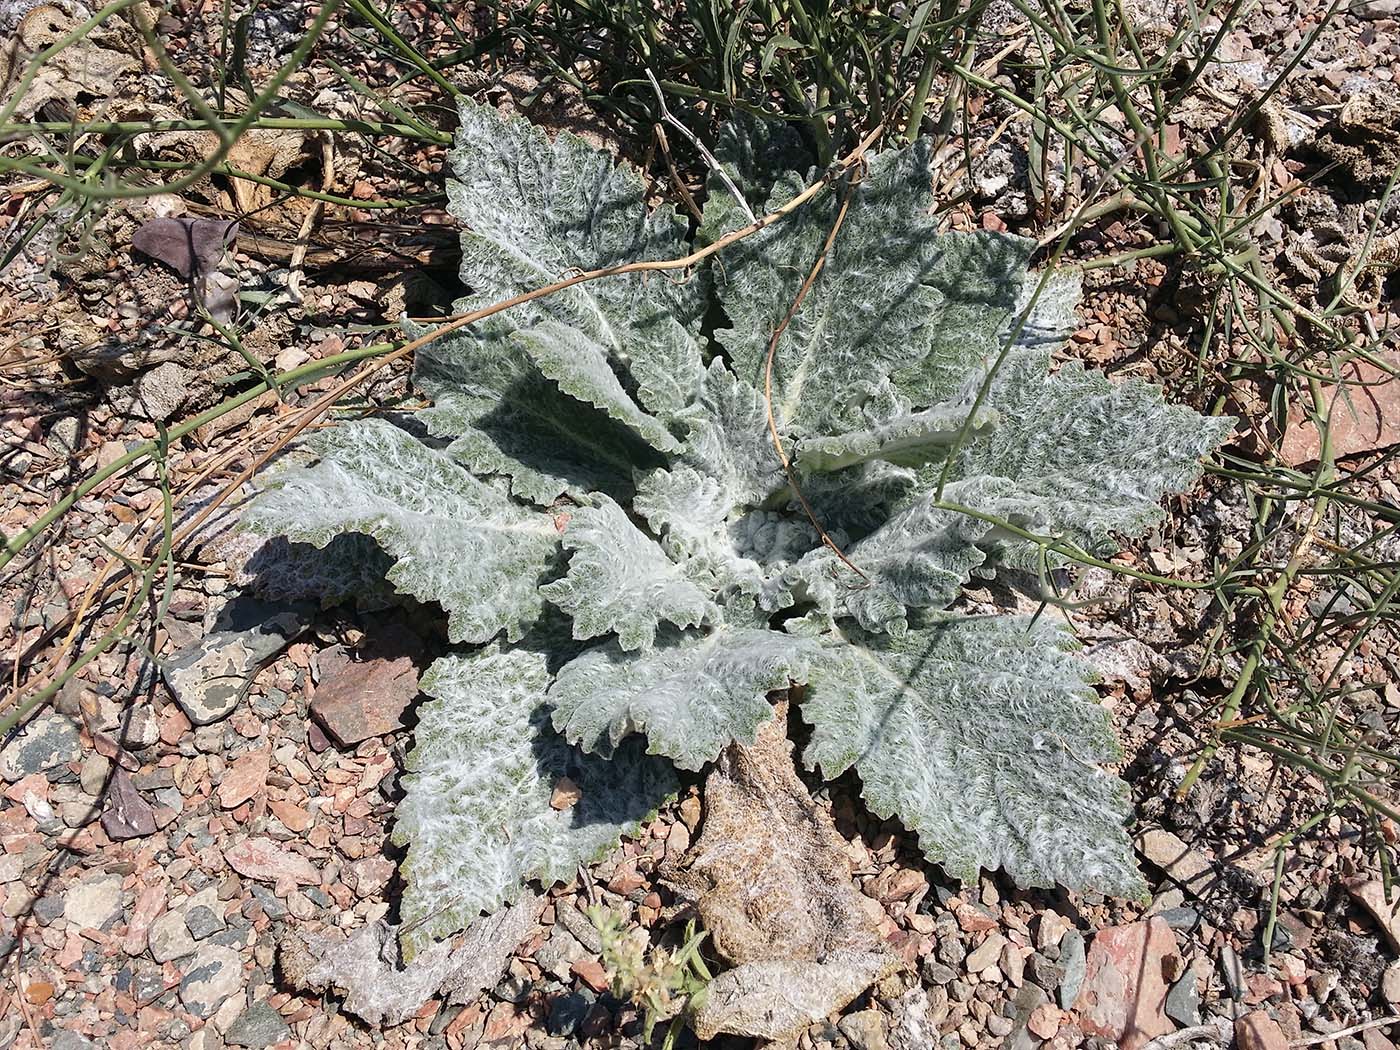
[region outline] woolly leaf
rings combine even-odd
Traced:
[[[686,578],[682,571],[651,538],[639,531],[615,502],[601,496],[596,507],[578,509],[568,523],[563,543],[572,552],[567,577],[541,588],[541,593],[572,616],[574,637],[585,640],[615,630],[622,650],[650,649],[658,625],[664,621],[683,627],[718,621],[719,610],[700,587]]]
[[[557,281],[575,272],[686,255],[685,223],[672,213],[648,213],[643,203],[645,187],[640,175],[571,133],[558,133],[553,139],[523,120],[504,116],[492,107],[462,100],[455,146],[450,154],[449,209],[470,226],[463,236],[462,281],[473,293],[456,305],[459,312],[488,305]],[[500,316],[499,326],[534,328],[546,319],[575,331],[577,340],[595,345],[610,364],[633,380],[643,409],[664,418],[690,403],[702,374],[701,348],[694,334],[704,307],[702,283],[671,280],[664,274],[635,274],[593,281],[523,304]]]
[[[543,696],[550,680],[543,653],[492,646],[468,656],[446,656],[436,661],[422,679],[422,690],[434,698],[421,706],[393,838],[409,848],[403,866],[405,889],[401,908],[410,950],[461,929],[478,916],[516,898],[524,881],[537,879],[546,886],[575,877],[579,863],[588,863],[612,848],[621,836],[633,834],[677,788],[669,766],[630,746],[612,762],[579,753],[551,730]],[[551,795],[565,777],[580,789],[580,801],[566,810],[551,807]]]
[[[601,491],[623,501],[632,497],[634,470],[663,462],[659,453],[629,429],[597,409],[567,395],[539,372],[518,343],[508,339],[494,345],[450,336],[419,351],[414,376],[421,390],[436,402],[418,415],[434,436],[450,439],[449,453],[477,474],[509,476],[514,495],[546,507],[565,494],[586,503],[590,492]]]
[[[342,533],[360,533],[374,538],[394,562],[387,576],[397,589],[421,601],[438,602],[448,614],[449,635],[453,641],[487,642],[503,630],[510,639],[520,638],[539,615],[544,602],[537,589],[557,562],[558,536],[550,516],[517,505],[502,489],[475,478],[449,458],[384,420],[364,420],[340,425],[319,435],[310,446],[321,458],[314,466],[285,469],[274,480],[274,487],[254,502],[243,521],[254,530],[324,547]]]
[[[567,737],[592,752],[609,754],[632,733],[645,733],[650,753],[669,756],[679,768],[695,770],[718,756],[719,750],[733,740],[752,745],[759,727],[772,713],[767,693],[806,679],[809,659],[817,647],[811,640],[764,629],[721,628],[707,633],[666,631],[653,650],[632,656],[611,643],[589,649],[562,667],[550,692],[555,727]]]
[[[1230,417],[1204,418],[1187,407],[1167,404],[1160,388],[1133,379],[1116,383],[1071,361],[1049,376],[1044,352],[1025,349],[1010,356],[998,374],[987,402],[998,412],[1000,423],[971,439],[950,476],[963,482],[947,498],[1041,533],[1062,534],[1092,553],[1108,554],[1119,548],[1116,535],[1139,536],[1163,518],[1160,501],[1165,494],[1186,491],[1201,475],[1200,459],[1227,438],[1235,423]],[[1020,546],[1005,552],[1021,562],[1032,556]]]
[[[780,426],[821,434],[850,429],[859,424],[858,402],[867,381],[914,365],[925,353],[920,334],[940,300],[937,291],[923,282],[937,237],[926,211],[930,196],[927,143],[873,157],[868,171],[854,188],[839,185],[795,212],[790,218],[736,243],[715,272],[716,289],[733,326],[715,333],[729,352],[740,377],[759,389],[763,384],[768,342],[795,300],[799,287],[817,259],[837,217],[843,195],[850,196],[849,211],[820,274],[782,336],[774,358],[774,412]],[[779,182],[765,209],[791,197],[802,188],[796,175]],[[712,180],[711,197],[725,191]]]
[[[973,569],[982,564],[987,555],[976,545],[989,528],[980,520],[938,507],[931,494],[889,518],[886,523],[844,551],[848,560],[865,576],[865,580],[827,548],[812,552],[787,575],[790,582],[803,586],[803,595],[815,601],[821,610],[852,616],[867,630],[903,631],[907,609],[942,609],[956,599]]]
[[[900,465],[918,466],[943,457],[962,427],[971,409],[969,402],[952,402],[917,411],[911,410],[905,402],[898,414],[862,429],[837,436],[811,439],[802,443],[798,458],[799,466],[806,471],[833,471],[877,459]],[[970,432],[974,434],[985,432],[998,417],[994,411],[979,409]]]
[[[1088,664],[1078,657],[1068,632],[1046,620],[991,617],[932,620],[894,638],[845,628],[812,665],[801,714],[814,727],[804,760],[830,779],[854,767],[870,810],[882,818],[896,817],[918,835],[920,850],[957,878],[975,880],[980,869],[1003,869],[1022,886],[1054,886],[1132,897],[1141,897],[1146,887],[1134,864],[1126,826],[1132,812],[1127,787],[1101,767],[1121,757],[1105,711],[1095,701]]]

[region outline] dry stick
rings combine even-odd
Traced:
[[[724,184],[744,212],[751,224],[758,222],[751,208],[735,183],[710,151],[692,131],[669,111],[659,83],[651,70],[647,69],[646,74],[656,94],[663,122],[670,124],[683,134],[696,148],[709,167]]]
[[[775,449],[793,491],[824,544],[848,567],[869,584],[869,577],[847,557],[822,526],[801,488],[780,436],[773,407],[772,378],[776,349],[783,333],[798,310],[822,269],[829,252],[846,216],[856,180],[851,178],[848,183],[836,218],[819,254],[785,315],[774,331],[767,348],[764,378],[764,394],[768,426]]]
[[[858,162],[884,131],[882,123],[866,135],[855,148],[813,184],[774,211],[685,256],[669,260],[642,261],[586,271],[492,305],[451,318],[432,331],[375,360],[296,414],[289,430],[218,493],[204,508],[171,539],[171,550],[188,539],[229,497],[251,478],[262,465],[334,405],[346,393],[363,384],[371,375],[447,334],[511,308],[595,280],[632,273],[684,270],[729,246],[773,224],[805,204]],[[56,692],[65,680],[61,677],[25,700],[4,722],[16,723]],[[8,706],[18,698],[13,694],[1,707]],[[107,593],[120,581],[120,577],[108,584]]]
[[[1299,1040],[1290,1043],[1290,1047],[1305,1047],[1318,1045],[1354,1035],[1364,1031],[1396,1024],[1400,1024],[1400,1014],[1389,1017],[1371,1020],[1330,1034],[1317,1036]]]

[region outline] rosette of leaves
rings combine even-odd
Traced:
[[[1144,886],[1130,856],[1126,787],[1105,769],[1120,753],[1072,637],[1054,621],[950,612],[971,576],[1040,559],[1025,534],[1050,535],[1100,556],[1161,518],[1160,499],[1188,488],[1232,421],[1200,417],[1142,382],[1115,383],[1072,362],[1051,371],[1051,353],[1072,321],[1076,281],[1027,273],[1030,243],[996,234],[939,235],[930,217],[929,149],[923,143],[869,157],[859,179],[842,179],[788,216],[712,255],[704,269],[611,275],[501,312],[420,352],[415,381],[432,406],[409,420],[363,419],[327,428],[309,443],[316,462],[282,470],[249,512],[254,528],[321,547],[347,532],[373,537],[391,562],[387,580],[401,592],[442,606],[455,650],[430,669],[395,835],[407,848],[403,910],[410,949],[510,900],[525,879],[560,880],[640,824],[675,789],[675,768],[698,771],[732,741],[750,742],[771,712],[769,693],[800,682],[806,764],[830,778],[855,769],[871,811],[903,821],[929,859],[962,879],[1000,867],[1021,883],[1137,896]],[[670,211],[647,212],[640,175],[567,133],[551,139],[524,121],[466,102],[451,163],[450,208],[464,223],[461,312],[496,303],[578,271],[680,257],[748,221],[717,178],[695,237]],[[721,159],[756,215],[775,210],[818,177],[783,127],[747,124],[725,129]],[[763,384],[769,343],[819,257],[844,203],[845,220],[773,353],[771,419],[792,459],[787,471],[774,448]],[[563,777],[579,789],[577,806],[550,805]]]

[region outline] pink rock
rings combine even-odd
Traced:
[[[1391,890],[1387,901],[1387,891],[1382,881],[1353,878],[1345,884],[1349,894],[1369,912],[1393,950],[1400,952],[1400,891]]]
[[[1340,367],[1341,386],[1323,383],[1322,392],[1329,406],[1329,430],[1334,453],[1338,458],[1388,446],[1400,442],[1400,381],[1377,366],[1358,358]],[[1282,461],[1290,467],[1315,462],[1320,453],[1320,438],[1315,426],[1296,412],[1290,420],[1280,448]],[[1393,367],[1398,361],[1393,354],[1382,354],[1381,358]]]
[[[336,743],[343,747],[402,729],[401,715],[418,694],[417,660],[422,654],[422,642],[405,628],[391,622],[377,629],[357,660],[352,661],[344,651],[323,653],[320,662],[323,676],[310,706],[310,713]]]
[[[1237,1020],[1235,1026],[1236,1050],[1287,1050],[1289,1043],[1278,1023],[1269,1017],[1263,1010],[1253,1012]]]
[[[166,903],[166,893],[161,886],[148,886],[141,891],[135,903],[122,944],[123,949],[129,956],[141,955],[146,950],[149,931],[152,924],[164,911]]]
[[[1165,1014],[1164,1006],[1169,986],[1181,972],[1182,964],[1173,931],[1160,917],[1149,920],[1100,930],[1093,939],[1086,961],[1086,977],[1073,1007],[1080,1013],[1083,1031],[1116,1041],[1121,1050],[1136,1050],[1154,1038],[1174,1031],[1176,1026]]]
[[[224,853],[228,863],[240,874],[258,881],[274,883],[282,882],[298,885],[317,885],[321,881],[316,869],[305,857],[287,850],[272,840],[264,837],[255,837],[243,840]]]
[[[226,809],[232,809],[253,797],[265,788],[270,768],[270,757],[266,749],[247,753],[236,760],[226,771],[218,789],[220,805]]]

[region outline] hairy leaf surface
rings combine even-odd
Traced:
[[[802,715],[815,729],[804,760],[830,778],[855,767],[868,805],[880,817],[896,816],[919,837],[920,850],[957,878],[975,881],[980,870],[1002,868],[1022,886],[1065,885],[1123,896],[1140,896],[1146,887],[1133,864],[1126,828],[1131,812],[1127,787],[1101,767],[1120,756],[1106,713],[1096,702],[1087,664],[1076,656],[1069,633],[1050,622],[1011,617],[947,618],[911,628],[901,636],[873,635],[850,627],[812,664]]]
[[[463,238],[462,281],[473,293],[457,305],[460,311],[488,305],[581,271],[686,255],[683,221],[665,211],[648,214],[643,202],[645,187],[638,173],[570,133],[550,137],[525,121],[505,117],[494,108],[463,100],[459,108],[460,127],[450,156],[449,207],[470,226]],[[688,405],[699,385],[702,369],[700,346],[693,333],[705,304],[699,282],[670,281],[663,274],[636,274],[587,283],[521,306],[502,316],[502,324],[531,329],[546,319],[577,332],[578,338],[603,349],[607,361],[632,377],[643,409],[664,417]],[[591,359],[578,365],[592,369]]]
[[[393,837],[407,848],[402,916],[413,948],[458,931],[480,915],[516,898],[524,881],[536,879],[546,886],[575,877],[578,865],[595,859],[653,815],[677,787],[669,765],[630,746],[613,761],[581,754],[551,730],[544,695],[550,680],[544,654],[524,649],[503,650],[492,645],[469,656],[444,656],[423,676],[422,689],[434,699],[422,705]],[[581,790],[580,801],[568,809],[553,809],[550,796],[565,776]]]
[[[653,540],[638,529],[615,502],[600,496],[597,506],[576,510],[568,524],[563,543],[572,552],[567,577],[541,588],[541,592],[573,617],[575,638],[585,639],[616,631],[619,645],[623,650],[650,649],[658,625],[665,622],[684,627],[717,622],[721,613],[709,598]]]
[[[487,642],[503,630],[512,641],[525,634],[544,606],[538,588],[557,562],[559,539],[551,517],[513,503],[502,489],[476,478],[443,453],[430,448],[405,431],[383,420],[362,420],[337,426],[310,443],[321,458],[314,466],[287,470],[276,478],[276,485],[252,506],[244,521],[256,530],[323,547],[341,533],[360,533],[373,537],[395,561],[387,576],[396,588],[419,600],[438,602],[448,614],[449,635],[453,641]]]
[[[631,655],[612,643],[587,650],[562,667],[550,692],[554,725],[563,734],[589,751],[608,754],[632,733],[645,733],[650,753],[668,756],[681,768],[695,770],[716,758],[721,748],[733,740],[752,744],[760,725],[772,715],[767,693],[804,680],[815,646],[810,640],[764,629],[721,628],[707,633],[667,631],[650,652]]]

